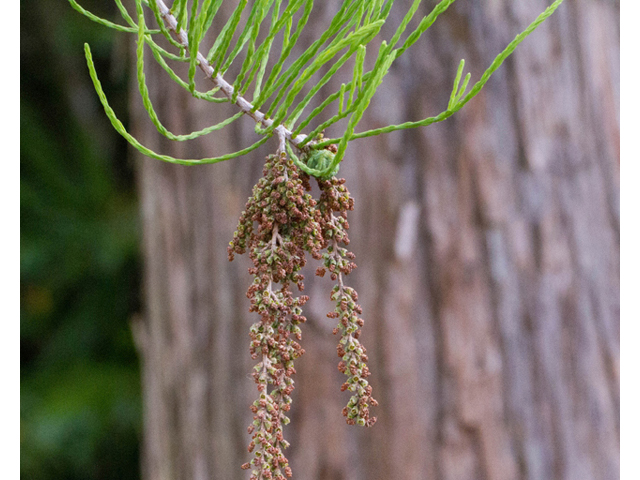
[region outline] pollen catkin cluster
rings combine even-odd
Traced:
[[[248,252],[253,265],[248,272],[255,278],[247,293],[251,305],[249,310],[259,314],[261,319],[250,328],[250,354],[257,362],[252,375],[257,385],[258,398],[251,407],[254,417],[248,430],[252,437],[248,449],[255,457],[241,467],[251,470],[251,480],[273,479],[282,480],[292,474],[283,450],[289,445],[283,436],[283,426],[287,424],[293,388],[294,360],[302,355],[300,324],[306,321],[301,309],[308,299],[305,295],[295,296],[291,288],[292,283],[302,292],[304,276],[299,272],[306,263],[306,252],[324,264],[315,272],[322,277],[328,268],[332,279],[338,282],[331,294],[331,299],[336,302],[336,310],[327,316],[341,320],[334,332],[342,334],[337,350],[342,359],[338,368],[349,377],[342,390],[349,389],[353,394],[343,413],[347,418],[347,423],[372,426],[376,417],[370,417],[368,407],[378,404],[371,396],[371,387],[365,379],[369,375],[364,347],[358,341],[362,319],[357,316],[363,311],[356,303],[358,293],[343,284],[342,277],[354,268],[353,255],[340,245],[348,245],[346,212],[353,209],[353,201],[344,185],[344,179],[318,180],[322,194],[317,202],[310,194],[310,177],[297,169],[293,161],[283,153],[267,157],[262,177],[254,187],[228,249],[230,261],[237,254]]]
[[[354,209],[354,202],[344,184],[346,180],[334,178],[318,182],[322,192],[317,208],[321,212],[320,223],[324,242],[323,247],[326,251],[322,254],[324,267],[319,267],[316,273],[322,277],[329,270],[331,279],[337,282],[333,289],[330,297],[336,304],[335,310],[327,314],[328,318],[339,319],[338,326],[332,330],[334,334],[341,334],[336,353],[341,359],[337,368],[349,378],[341,387],[342,391],[348,390],[353,393],[347,405],[342,412],[350,425],[372,426],[376,421],[376,417],[370,417],[369,407],[378,405],[377,401],[371,396],[372,388],[366,379],[370,374],[367,364],[366,350],[359,340],[360,329],[364,324],[364,320],[358,316],[362,313],[362,308],[357,304],[358,296],[354,289],[344,285],[343,275],[348,275],[356,265],[353,261],[356,256],[340,245],[349,245],[347,212]]]

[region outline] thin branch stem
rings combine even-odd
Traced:
[[[198,65],[207,77],[234,103],[247,115],[266,128],[272,127],[273,120],[266,118],[265,114],[258,110],[254,110],[253,105],[243,97],[239,95],[235,95],[235,91],[232,85],[225,80],[219,72],[214,77],[214,68],[207,61],[203,54],[198,51],[197,56]],[[166,23],[168,29],[174,32],[179,43],[185,48],[189,47],[188,36],[185,30],[178,27],[178,22],[170,10],[162,0],[155,0],[161,16]],[[278,136],[282,135],[297,147],[301,143],[306,139],[306,135],[300,134],[296,136],[292,136],[292,132],[282,125],[280,125],[275,128],[279,129]]]

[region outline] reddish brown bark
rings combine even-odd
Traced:
[[[567,0],[553,17],[518,49],[477,98],[445,123],[354,142],[340,171],[356,201],[349,231],[359,267],[347,279],[358,290],[366,322],[362,339],[368,349],[379,422],[369,430],[346,426],[341,411],[349,396],[341,393],[332,320],[328,319],[330,279],[313,278],[314,266],[308,270],[305,293],[309,295],[302,343],[307,353],[299,359],[290,425],[284,431],[292,445],[288,453],[296,479],[579,480],[613,480],[618,478],[619,422],[619,100],[619,39],[618,4],[602,0]],[[210,166],[179,167],[139,158],[139,178],[144,232],[146,320],[138,326],[144,377],[145,415],[144,478],[156,480],[244,478],[239,466],[250,458],[245,449],[253,391],[247,329],[256,319],[247,313],[248,259],[226,260],[226,246],[265,156],[276,149],[275,140],[250,157]],[[385,99],[373,104],[361,125],[362,129],[433,115],[445,108],[458,60],[464,57],[476,80],[497,53],[547,5],[537,0],[525,2],[457,2],[391,72],[382,87]],[[161,117],[180,134],[224,117],[224,107],[203,105],[173,88],[158,67],[147,67]],[[253,135],[251,122],[241,120],[223,134],[189,145],[164,143],[137,107],[132,123],[141,142],[163,152],[186,157],[208,156],[233,150]],[[318,5],[317,28],[331,15],[331,5]]]

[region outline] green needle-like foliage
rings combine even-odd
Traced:
[[[220,12],[223,0],[175,0],[169,9],[162,0],[136,0],[135,21],[120,0],[115,0],[125,24],[121,25],[99,17],[86,10],[75,0],[69,0],[73,8],[97,23],[119,31],[137,34],[137,79],[144,106],[158,131],[171,140],[190,140],[223,128],[246,113],[257,123],[255,132],[264,137],[245,149],[219,157],[194,160],[182,160],[153,152],[141,144],[126,131],[107,102],[93,66],[89,46],[84,47],[92,79],[106,112],[115,128],[136,148],[144,154],[162,160],[181,164],[212,163],[237,157],[254,149],[275,133],[285,134],[288,149],[299,152],[300,158],[313,158],[313,150],[324,149],[333,144],[338,146],[330,164],[321,170],[301,162],[299,166],[312,175],[325,179],[343,160],[348,142],[361,138],[413,127],[424,126],[444,120],[459,110],[480,91],[492,75],[519,44],[558,8],[563,0],[556,0],[503,50],[469,91],[470,73],[463,78],[464,60],[460,62],[447,109],[436,116],[356,133],[357,125],[394,61],[419,39],[422,35],[455,0],[440,0],[428,15],[424,16],[413,31],[407,31],[423,0],[414,0],[391,38],[383,41],[376,55],[367,45],[378,36],[393,6],[394,0],[345,0],[321,36],[294,59],[290,60],[300,35],[312,16],[313,0],[240,0],[222,28],[213,39],[206,56],[201,52],[214,19]],[[174,135],[163,126],[152,105],[144,73],[146,48],[173,80],[197,98],[215,103],[230,102],[239,106],[238,113],[224,121],[195,132]],[[312,110],[308,108],[313,99],[337,72],[352,65],[351,81],[343,85]],[[346,117],[346,129],[339,137],[322,139],[322,131]],[[209,93],[196,90],[195,78],[199,67],[214,83]],[[189,62],[187,78],[178,76],[168,62]],[[175,53],[165,50],[153,39],[163,35],[176,49]],[[224,78],[235,60],[242,62],[234,79]],[[154,17],[157,24],[151,29],[147,24],[145,9]],[[365,56],[377,55],[367,63],[374,68],[365,72]],[[272,49],[276,37],[281,39],[279,53]],[[309,132],[302,132],[313,122],[317,127]],[[326,72],[318,79],[318,73],[321,69]],[[246,96],[253,86],[252,96]],[[327,115],[329,109],[337,113]],[[282,70],[288,60],[289,67]]]

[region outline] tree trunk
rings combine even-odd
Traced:
[[[613,480],[619,478],[619,4],[603,0],[566,0],[554,16],[517,49],[479,95],[450,120],[431,126],[352,142],[340,171],[357,203],[350,219],[351,247],[359,267],[346,279],[359,292],[366,322],[361,338],[369,353],[378,422],[371,430],[346,425],[340,411],[349,397],[341,392],[330,310],[330,279],[313,277],[314,266],[306,271],[307,316],[302,343],[307,353],[297,361],[290,425],[284,428],[295,480],[386,480],[394,478],[448,480]],[[144,239],[146,314],[136,331],[142,358],[145,411],[143,471],[145,480],[200,480],[245,478],[239,466],[250,459],[246,429],[251,420],[250,405],[256,395],[247,333],[256,316],[248,313],[249,259],[242,256],[229,264],[225,249],[253,183],[259,178],[264,156],[275,151],[275,140],[245,158],[208,166],[184,167],[138,158]],[[463,57],[476,80],[499,51],[549,4],[544,0],[475,2],[463,0],[454,4],[390,72],[359,129],[431,116],[445,109],[458,61]],[[225,117],[228,107],[201,103],[176,88],[157,65],[148,62],[147,75],[160,116],[175,133],[185,133]],[[210,140],[179,144],[161,140],[135,96],[132,127],[142,143],[164,153],[183,157],[214,156],[245,145],[254,137],[252,121],[243,118]],[[317,34],[340,2],[319,2],[310,35]],[[409,2],[396,2],[394,23]]]

